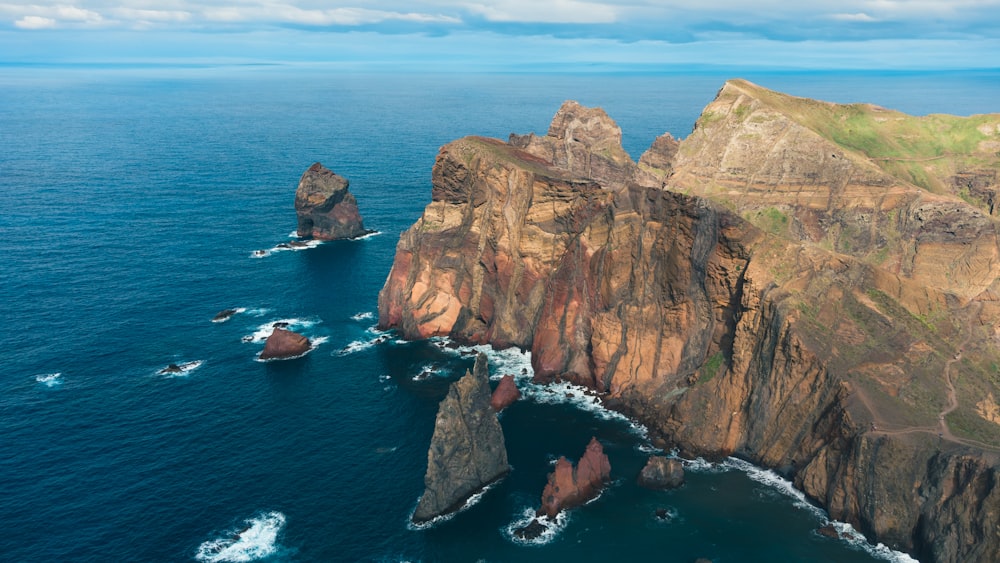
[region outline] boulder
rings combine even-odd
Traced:
[[[610,479],[610,463],[607,456],[603,453],[603,447],[593,436],[583,455],[575,467],[564,457],[560,457],[553,472],[549,474],[548,481],[542,495],[542,506],[537,513],[553,518],[562,510],[581,505],[595,497]]]
[[[425,489],[411,519],[416,523],[423,523],[461,508],[469,497],[506,475],[510,469],[508,463],[503,432],[496,414],[490,403],[491,396],[488,380],[488,369],[485,354],[479,354],[473,370],[451,385],[447,395],[440,404],[428,455],[428,462],[425,478]]]
[[[651,456],[648,460],[646,465],[641,471],[638,478],[638,484],[643,487],[650,489],[659,490],[671,489],[681,486],[684,481],[684,474],[683,465],[679,460],[668,458],[661,456]]]
[[[529,524],[523,527],[514,530],[514,535],[523,540],[534,540],[541,536],[548,528],[536,518],[531,520]]]
[[[520,399],[521,393],[515,384],[513,376],[508,374],[503,376],[493,393],[491,399],[491,405],[494,410],[499,413],[508,406]]]
[[[331,240],[355,238],[370,233],[364,227],[355,198],[349,191],[349,181],[316,162],[302,176],[296,192],[295,207],[298,219],[297,236],[322,240]]]
[[[295,332],[276,327],[266,341],[264,349],[260,355],[260,359],[286,359],[301,356],[310,350],[311,344],[308,338]]]

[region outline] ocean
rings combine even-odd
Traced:
[[[544,132],[562,100],[604,107],[623,129],[625,149],[635,158],[663,131],[683,138],[730,73],[684,72],[657,74],[366,74],[323,66],[206,67],[0,67],[0,296],[5,324],[0,340],[0,559],[7,561],[584,561],[612,560],[711,561],[906,561],[906,556],[862,541],[831,540],[816,533],[827,517],[777,476],[736,460],[715,464],[690,460],[686,485],[671,492],[644,491],[634,480],[651,449],[641,426],[587,403],[575,389],[543,389],[519,379],[528,396],[501,415],[513,472],[458,516],[421,530],[407,523],[423,487],[426,456],[438,402],[473,359],[440,341],[404,342],[375,330],[377,294],[390,270],[396,241],[429,201],[431,168],[440,145],[470,133],[506,139],[509,133]],[[916,114],[1000,112],[1000,71],[940,73],[745,73],[741,77],[787,93],[840,102],[866,101]],[[591,436],[599,438],[611,460],[613,483],[597,500],[569,512],[554,534],[532,545],[515,541],[509,531],[538,505],[547,474],[557,456],[579,457]],[[299,176],[316,160],[349,179],[371,237],[283,251],[296,225],[293,200]],[[318,343],[312,352],[297,360],[257,362],[269,324],[283,319]],[[490,352],[492,374],[519,373],[529,360],[518,351]],[[214,314],[230,307],[240,311],[226,322],[211,323]],[[189,368],[179,375],[157,373],[172,362]]]

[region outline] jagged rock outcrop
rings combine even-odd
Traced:
[[[424,491],[412,517],[414,522],[423,523],[461,508],[469,497],[508,473],[509,469],[503,432],[495,412],[490,405],[491,395],[488,382],[488,370],[486,356],[479,353],[473,370],[451,385],[447,396],[441,402],[429,451]]]
[[[646,488],[661,490],[675,488],[681,486],[684,482],[684,474],[683,465],[679,460],[660,456],[650,456],[646,464],[641,471],[638,478],[638,484]]]
[[[498,413],[521,398],[521,393],[515,384],[513,376],[508,374],[503,376],[491,397],[491,407]]]
[[[575,466],[564,457],[558,458],[554,471],[548,475],[548,482],[542,493],[542,503],[538,513],[553,519],[561,510],[572,508],[581,505],[595,497],[610,479],[610,463],[601,443],[592,437],[584,453]]]
[[[295,207],[298,219],[297,236],[305,238],[311,238],[319,240],[334,240],[355,238],[370,233],[364,228],[355,197],[349,192],[349,181],[316,162],[301,177],[295,196]]]
[[[512,136],[509,143],[470,136],[442,147],[434,166],[432,200],[416,224],[401,236],[393,268],[379,297],[379,324],[412,339],[444,334],[461,341],[531,349],[536,381],[564,378],[604,393],[605,404],[638,418],[663,442],[690,455],[738,456],[781,472],[839,520],[850,522],[870,538],[939,562],[1000,560],[1000,515],[997,508],[1000,426],[985,416],[984,397],[1000,397],[1000,331],[993,324],[1000,312],[998,225],[988,208],[942,187],[974,184],[976,193],[988,193],[997,161],[987,149],[1000,140],[1000,115],[926,122],[870,106],[840,106],[780,95],[742,81],[731,81],[705,111],[691,136],[677,144],[663,137],[637,165],[617,158],[620,138],[603,114],[564,105],[546,136]],[[917,160],[930,170],[920,185],[903,146],[886,156],[863,142],[892,138],[890,125],[922,148],[927,127],[961,132],[930,161]]]
[[[309,351],[311,347],[311,343],[309,339],[301,334],[281,328],[275,327],[272,332],[265,341],[265,346],[259,357],[261,360],[274,359],[284,359],[297,357],[302,355]]]

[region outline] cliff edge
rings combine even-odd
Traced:
[[[786,96],[743,81],[729,81],[707,107],[688,139],[661,136],[636,164],[620,148],[621,131],[603,111],[568,102],[558,112],[546,136],[512,136],[508,142],[471,136],[442,147],[432,173],[432,200],[417,223],[401,236],[392,270],[379,296],[379,325],[415,339],[444,334],[461,341],[531,349],[536,380],[567,379],[604,393],[605,404],[637,418],[659,437],[688,455],[738,456],[782,473],[835,518],[852,524],[872,539],[931,561],[1000,561],[1000,331],[993,329],[999,306],[1000,254],[992,200],[1000,167],[1000,115],[917,118],[866,105],[845,106]],[[896,143],[888,154],[879,143]]]

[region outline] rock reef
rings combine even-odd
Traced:
[[[637,480],[639,485],[649,489],[662,490],[676,488],[684,484],[684,474],[683,465],[679,460],[658,456],[651,456],[641,471]]]
[[[369,233],[364,227],[355,198],[349,191],[349,181],[316,162],[301,177],[295,196],[295,207],[298,219],[297,233],[299,237],[320,240],[332,240],[356,238]]]
[[[298,357],[308,352],[311,348],[311,343],[308,338],[298,333],[281,328],[275,327],[272,332],[265,341],[265,346],[259,357],[261,360],[274,359],[286,359]]]
[[[379,325],[413,339],[445,334],[461,342],[530,349],[536,381],[568,380],[604,394],[604,403],[640,420],[659,439],[686,454],[715,458],[735,455],[781,473],[837,519],[851,523],[870,539],[933,561],[1000,561],[1000,424],[991,418],[1000,389],[995,366],[1000,365],[1000,223],[995,216],[1000,166],[1000,115],[914,117],[866,104],[838,105],[779,94],[740,79],[725,83],[684,140],[663,135],[635,164],[620,147],[621,131],[603,111],[566,102],[546,135],[512,135],[508,142],[472,136],[449,143],[438,154],[433,170],[431,201],[416,224],[401,236],[392,269],[379,296]]]
[[[486,356],[479,353],[473,370],[451,385],[447,395],[440,404],[428,456],[428,463],[425,478],[425,489],[411,519],[416,523],[423,523],[461,508],[469,497],[506,475],[510,470],[503,433],[496,413],[490,405],[491,395],[488,382],[489,377]]]

